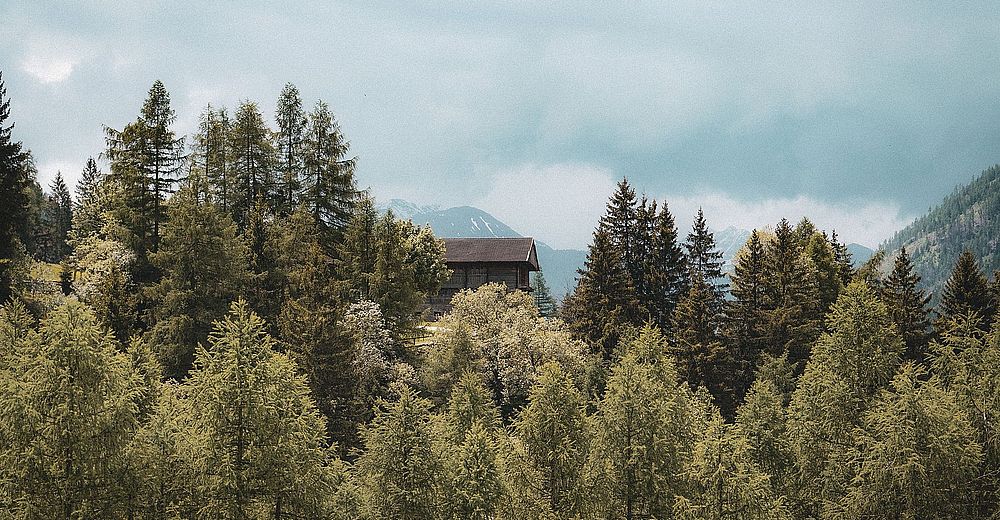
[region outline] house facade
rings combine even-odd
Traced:
[[[428,302],[433,316],[439,317],[451,309],[451,298],[463,289],[475,289],[487,283],[503,283],[511,290],[530,291],[529,272],[540,270],[534,240],[528,236],[515,238],[444,238],[447,266],[452,272],[450,279],[445,282],[437,295],[430,297]]]

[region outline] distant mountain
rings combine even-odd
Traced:
[[[475,207],[465,206],[442,209],[436,206],[421,206],[399,199],[392,199],[386,204],[379,204],[378,209],[383,212],[391,209],[396,216],[412,220],[416,224],[429,225],[436,235],[443,237],[467,238],[472,237],[518,237],[522,235],[488,213]],[[570,249],[554,249],[534,236],[540,265],[554,297],[561,299],[575,288],[577,271],[583,264],[586,257],[586,251]]]
[[[1000,166],[992,166],[968,185],[958,187],[937,206],[902,230],[882,246],[888,253],[883,269],[889,270],[898,252],[904,245],[922,279],[924,287],[939,295],[959,255],[966,248],[974,254],[985,273],[989,276],[1000,267]]]
[[[378,209],[383,212],[390,210],[398,217],[412,220],[416,224],[429,225],[436,235],[443,237],[467,238],[472,237],[517,237],[524,236],[490,214],[480,209],[468,205],[443,209],[437,206],[422,206],[400,199],[393,199],[386,203],[378,205]],[[578,269],[582,268],[586,258],[586,251],[574,249],[553,249],[535,235],[537,251],[542,270],[554,296],[560,300],[575,289]],[[731,271],[732,260],[750,236],[750,231],[733,227],[717,231],[713,231],[718,249],[723,253],[724,270]],[[855,265],[860,265],[872,256],[873,250],[858,244],[849,244]],[[682,241],[686,236],[686,230],[678,233]]]

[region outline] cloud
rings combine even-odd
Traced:
[[[42,83],[48,84],[61,82],[69,78],[73,71],[75,64],[75,60],[55,56],[33,55],[27,57],[22,63],[22,69],[29,74]]]
[[[615,180],[610,171],[591,165],[579,164],[534,165],[530,164],[495,172],[492,176],[490,191],[476,205],[492,214],[522,234],[532,234],[554,248],[581,248],[590,242],[593,230],[604,211],[606,200],[615,188]]]

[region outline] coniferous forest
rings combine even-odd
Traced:
[[[818,229],[807,219],[766,223],[751,234],[728,273],[704,215],[699,211],[690,230],[679,229],[667,203],[638,194],[625,178],[610,195],[574,292],[558,305],[540,275],[529,294],[493,284],[458,294],[450,313],[428,325],[424,302],[448,279],[443,242],[424,226],[380,212],[354,175],[358,160],[327,103],[307,103],[290,83],[281,92],[273,115],[249,100],[233,108],[205,106],[195,135],[179,136],[168,89],[157,80],[131,122],[104,130],[107,146],[86,163],[73,191],[60,176],[42,189],[28,144],[20,142],[0,76],[0,400],[0,518],[23,519],[303,519],[591,519],[996,518],[1000,509],[1000,280],[985,275],[974,254],[961,254],[933,307],[905,248],[882,270],[883,254],[858,267],[835,232]]]

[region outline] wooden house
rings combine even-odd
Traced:
[[[444,238],[447,266],[452,272],[451,278],[444,283],[438,294],[429,298],[429,305],[434,316],[439,317],[450,310],[452,297],[463,289],[474,289],[491,282],[503,283],[511,290],[530,291],[529,273],[540,269],[533,237],[518,237],[516,238]]]

